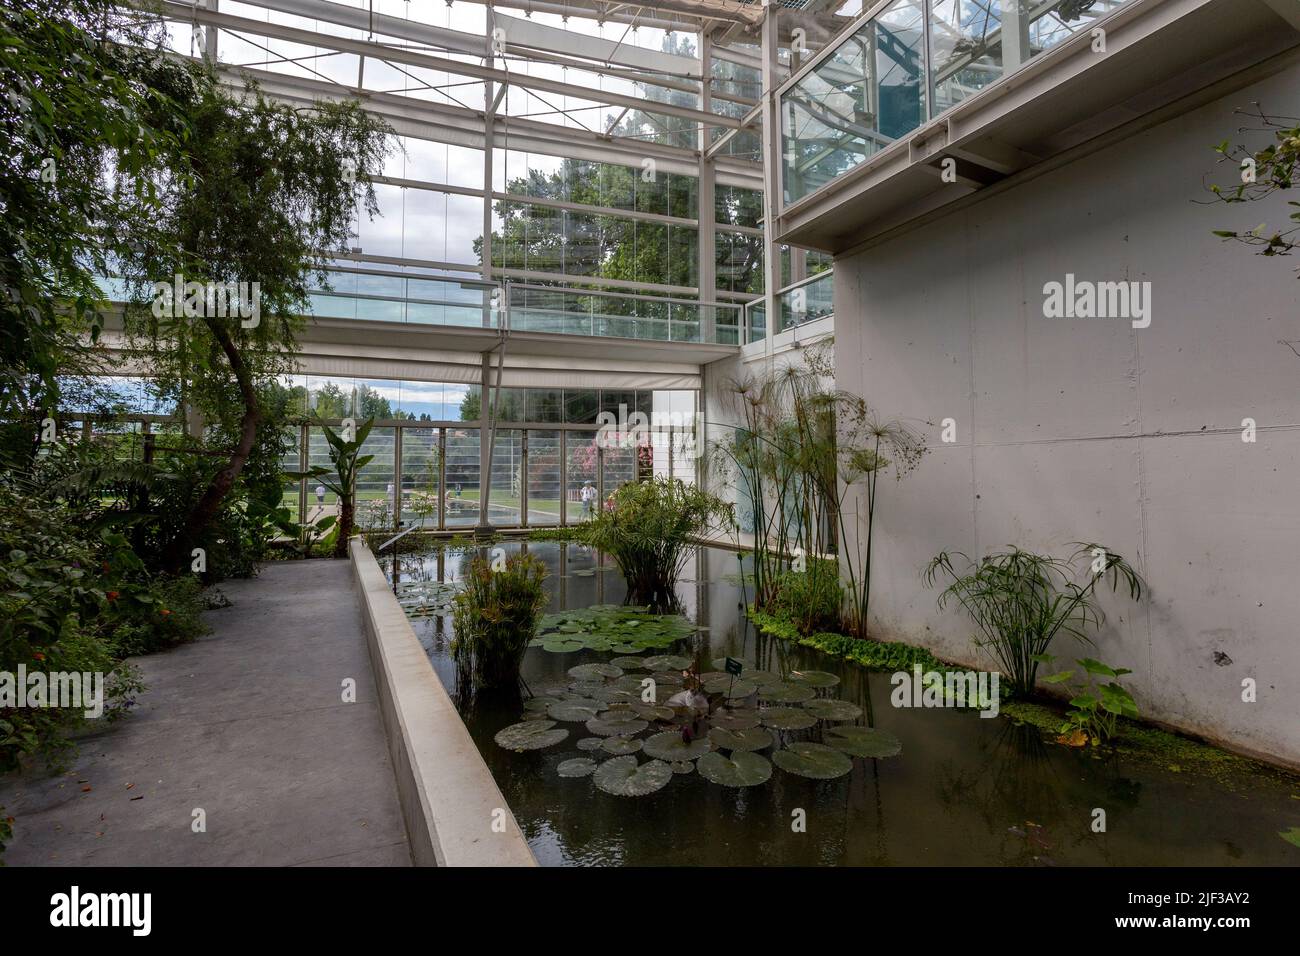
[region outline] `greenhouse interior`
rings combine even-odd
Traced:
[[[91,868],[142,867],[162,901],[176,873],[255,867],[498,868],[999,868],[976,897],[1012,885],[1056,902],[1073,893],[1055,874],[1097,868],[1208,868],[1215,879],[1131,881],[1096,905],[1104,925],[1251,926],[1245,872],[1300,865],[1300,643],[1294,640],[1300,351],[1300,0],[5,0],[0,10],[0,237],[0,881],[67,888],[40,907],[52,926],[149,926],[134,896],[120,913],[90,893]]]

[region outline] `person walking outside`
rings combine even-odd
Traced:
[[[583,520],[591,519],[593,510],[593,503],[597,495],[597,491],[589,479],[584,484],[580,491],[580,497],[582,504],[582,512]]]

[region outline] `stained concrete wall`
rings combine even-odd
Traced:
[[[1247,206],[1205,205],[1204,181],[1232,181],[1236,170],[1215,164],[1211,147],[1249,122],[1232,111],[1258,100],[1271,115],[1300,116],[1300,68],[1294,68],[1089,156],[835,262],[837,384],[863,395],[881,414],[922,424],[931,449],[917,470],[900,482],[881,481],[872,608],[877,636],[917,642],[958,660],[980,660],[971,643],[972,627],[958,611],[940,612],[919,571],[941,549],[980,555],[1009,544],[1060,555],[1076,540],[1098,541],[1131,559],[1151,585],[1142,603],[1107,599],[1107,622],[1092,656],[1136,671],[1128,681],[1146,715],[1249,751],[1300,764],[1300,587],[1296,583],[1300,537],[1300,287],[1294,258],[1265,258],[1213,236],[1210,230],[1284,224],[1288,210],[1281,200]],[[1080,279],[1150,281],[1154,308],[1150,328],[1135,329],[1124,319],[1048,319],[1043,316],[1043,285],[1069,273]],[[947,417],[957,422],[956,443],[943,445],[938,424]],[[1242,702],[1242,679],[1258,681],[1258,703]],[[1257,442],[1242,442],[1242,420],[1258,422]]]

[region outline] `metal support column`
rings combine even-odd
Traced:
[[[763,167],[764,183],[764,295],[767,331],[766,340],[770,343],[779,328],[779,319],[777,291],[781,286],[780,249],[775,240],[777,218],[781,203],[781,144],[777,90],[779,85],[778,64],[778,6],[775,2],[767,4],[761,30]]]
[[[702,342],[711,343],[716,341],[716,309],[713,304],[716,299],[716,241],[715,170],[713,162],[706,157],[713,129],[702,125],[699,132],[699,169],[697,194],[698,206],[698,285],[700,302],[705,303],[700,310],[700,337]],[[712,91],[711,84],[712,40],[709,26],[700,31],[701,84],[700,107],[703,112],[711,112]]]

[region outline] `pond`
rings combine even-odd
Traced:
[[[617,760],[602,749],[579,749],[578,741],[594,736],[581,722],[559,722],[570,733],[556,745],[521,753],[498,746],[494,735],[525,718],[518,703],[458,700],[455,667],[449,655],[450,615],[414,617],[413,625],[541,865],[1199,865],[1294,865],[1296,848],[1277,835],[1300,823],[1300,787],[1272,778],[1225,782],[1114,754],[1102,757],[1054,744],[1037,729],[1002,716],[982,719],[975,710],[894,708],[889,675],[759,635],[747,621],[739,558],[724,549],[700,548],[678,587],[685,614],[700,632],[652,654],[693,657],[701,672],[716,671],[715,660],[728,656],[777,674],[813,670],[840,678],[830,695],[860,708],[862,716],[832,726],[872,726],[898,738],[900,753],[882,758],[853,757],[851,770],[835,779],[811,779],[772,765],[769,779],[757,786],[723,787],[694,771],[674,774],[662,788],[646,796],[617,796],[597,788],[591,776],[563,777],[558,766],[574,759]],[[502,543],[507,554],[524,548],[546,561],[550,612],[622,603],[627,588],[618,570],[585,547],[568,542]],[[525,654],[522,675],[529,688],[554,688],[575,680],[567,672],[576,665],[609,662],[622,652],[585,649],[556,653],[534,645]],[[469,560],[467,553],[440,551],[401,555],[399,585],[458,581]],[[778,746],[825,739],[832,724],[821,722],[809,730],[772,732]],[[1097,808],[1105,810],[1105,833],[1093,830]],[[663,727],[652,726],[637,735],[644,741]],[[774,746],[757,750],[770,761]],[[638,679],[652,672],[630,669]]]

